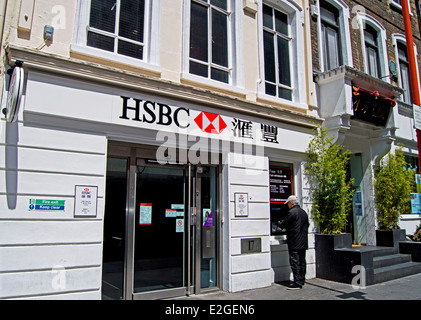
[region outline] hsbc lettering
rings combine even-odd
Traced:
[[[132,98],[121,96],[123,101],[122,106],[122,114],[119,119],[124,119],[152,124],[154,123],[158,125],[169,126],[174,123],[177,127],[184,129],[190,127],[189,117],[190,119],[190,110],[182,107],[174,108],[167,105],[151,101],[145,101],[133,98],[134,104],[129,105],[130,101]]]

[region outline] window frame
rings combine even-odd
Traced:
[[[378,78],[385,82],[390,83],[390,78],[385,76],[389,74],[388,69],[387,59],[386,30],[377,20],[370,16],[361,12],[357,12],[357,19],[360,30],[362,53],[364,64],[364,69],[366,74],[369,74],[368,70],[369,70],[367,58],[365,32],[365,27],[367,24],[377,32],[377,42],[378,50],[379,68],[380,74]]]
[[[272,37],[273,43],[273,47],[275,75],[275,80],[274,82],[270,80],[266,79],[266,75],[264,73],[265,91],[267,95],[267,86],[268,84],[276,87],[276,94],[272,97],[275,97],[292,101],[292,98],[294,90],[292,86],[292,73],[291,75],[292,67],[291,59],[292,57],[292,39],[290,35],[291,30],[289,22],[290,18],[288,14],[271,6],[267,6],[264,2],[262,6],[266,6],[272,10],[272,14],[273,24],[272,28],[263,25],[263,33],[269,33]],[[280,54],[279,41],[280,39],[286,41],[288,45],[288,56],[289,64],[288,69],[289,77],[288,82],[289,80],[290,86],[282,81],[279,68],[280,64],[279,58]],[[276,23],[274,19],[276,15],[275,10],[287,17],[288,24],[287,27],[286,34],[282,32],[276,30]],[[285,90],[290,91],[291,99],[281,98],[279,90]],[[266,74],[266,59],[264,55],[265,71]],[[267,47],[265,44],[265,36],[263,42],[265,48]]]
[[[377,78],[381,78],[383,76],[381,70],[380,64],[380,60],[379,43],[378,45],[379,37],[378,32],[370,26],[369,27],[372,31],[365,28],[364,33],[364,47],[367,60],[365,62],[367,67],[366,72],[370,75]],[[369,34],[373,36],[373,41],[366,36]],[[372,57],[375,59],[372,65]]]
[[[161,71],[159,55],[160,49],[160,22],[161,0],[145,0],[144,38],[143,59],[139,59],[93,47],[87,45],[87,37],[90,25],[91,0],[79,0],[77,4],[77,14],[75,24],[75,29],[73,42],[69,51],[76,53],[101,59],[137,67],[160,73]],[[102,34],[101,30],[95,29],[97,34]]]
[[[401,76],[401,63],[399,58],[398,43],[403,44],[406,48],[407,44],[406,43],[406,39],[405,35],[401,34],[392,34],[392,39],[394,48],[395,58],[397,66],[398,78],[399,82],[399,85],[402,89]],[[410,98],[411,102],[406,102],[402,96],[398,100],[407,104],[411,105],[413,104],[412,97],[412,95]],[[418,57],[417,59],[418,54],[417,47],[414,42],[414,46],[415,60],[418,61]],[[417,76],[419,80],[419,69],[418,64],[417,62],[416,66]],[[412,87],[411,83],[411,79],[409,76],[409,83]]]
[[[228,68],[230,72],[228,84],[217,80],[211,79],[210,75],[206,77],[190,73],[190,33],[191,11],[191,2],[193,1],[204,5],[208,5],[205,1],[199,0],[185,0],[183,11],[183,36],[182,69],[180,77],[182,82],[193,82],[208,87],[213,87],[222,90],[233,92],[242,95],[246,95],[246,91],[244,87],[244,74],[243,41],[242,2],[237,0],[228,0],[228,10],[230,13],[228,17]],[[208,43],[210,40],[210,30],[208,30]],[[213,49],[207,48],[211,51]]]
[[[258,1],[258,36],[259,62],[260,78],[257,85],[257,98],[276,103],[281,103],[290,105],[302,109],[307,108],[306,101],[306,92],[304,84],[306,82],[304,66],[305,66],[304,45],[304,38],[302,25],[304,21],[304,10],[298,4],[293,1],[287,0],[281,2],[273,0]],[[291,38],[290,51],[290,67],[292,95],[292,100],[285,99],[266,94],[264,42],[263,11],[263,4],[287,14],[288,18],[289,37]]]
[[[341,0],[324,0],[326,2],[337,10],[338,10],[338,24],[340,55],[342,57],[341,61],[341,65],[345,65],[353,67],[352,50],[349,24],[350,14],[349,7]],[[320,13],[317,20],[318,35],[319,45],[319,60],[320,70],[323,72],[330,70],[326,66],[324,54],[324,50],[325,40],[322,34],[322,24],[320,0],[316,2]]]

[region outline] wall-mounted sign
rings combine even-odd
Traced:
[[[235,216],[238,217],[247,217],[249,216],[248,203],[248,193],[235,193]]]
[[[65,211],[65,200],[58,200],[38,199],[30,199],[29,202],[29,210],[32,211]]]
[[[9,90],[7,98],[5,114],[8,122],[16,122],[20,103],[23,91],[24,83],[24,72],[23,68],[16,66],[13,71],[10,81]]]
[[[97,206],[98,186],[75,186],[75,198],[74,217],[97,217]]]

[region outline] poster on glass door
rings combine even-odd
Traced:
[[[203,227],[212,227],[213,225],[213,211],[210,209],[203,209]]]
[[[139,225],[151,225],[152,223],[152,203],[140,203],[139,218]]]

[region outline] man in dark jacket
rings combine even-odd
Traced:
[[[306,251],[308,248],[308,234],[309,222],[307,213],[299,206],[297,197],[291,194],[286,203],[289,208],[288,216],[278,224],[281,229],[286,229],[287,235],[287,241],[289,252],[291,269],[293,273],[294,281],[289,287],[288,289],[301,289],[305,282],[306,266]]]

